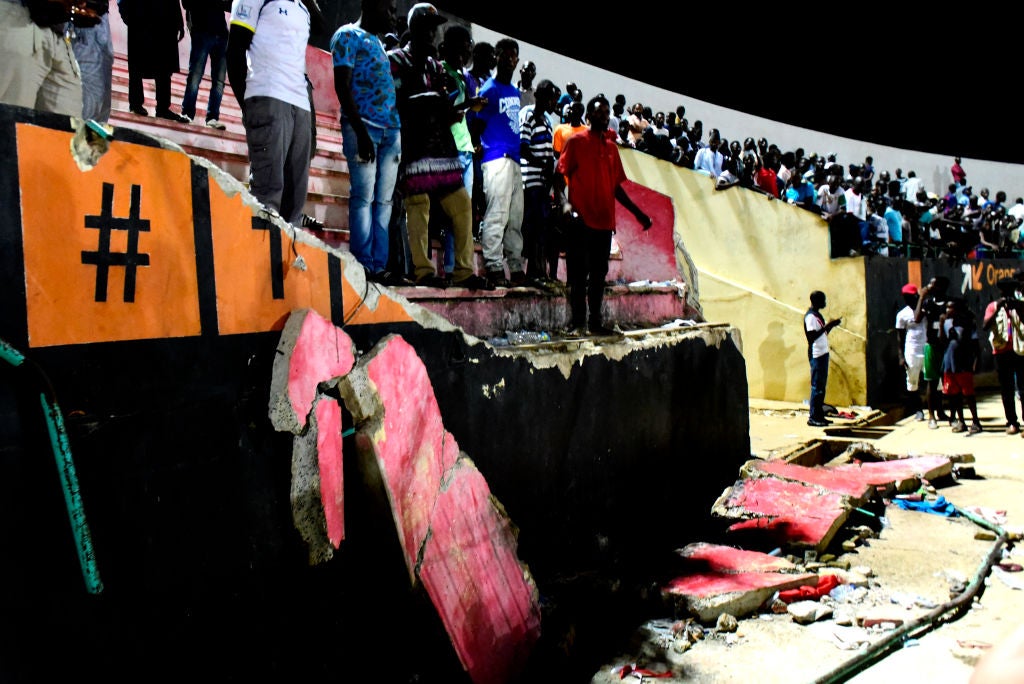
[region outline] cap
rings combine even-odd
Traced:
[[[408,14],[407,23],[410,30],[412,30],[416,24],[423,23],[430,28],[434,28],[442,24],[446,23],[447,19],[440,15],[436,7],[430,3],[417,3],[411,7]]]
[[[908,283],[903,286],[901,290],[902,294],[914,295],[918,294],[918,289],[916,285],[912,283]]]

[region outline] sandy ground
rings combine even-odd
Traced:
[[[719,633],[707,628],[704,638],[682,653],[676,651],[670,628],[672,616],[642,626],[628,651],[614,656],[591,680],[596,683],[622,681],[621,665],[635,663],[654,671],[672,670],[674,677],[643,681],[684,682],[855,682],[859,684],[900,681],[960,684],[969,682],[977,660],[1024,622],[1024,572],[1006,573],[998,568],[982,573],[987,558],[996,550],[996,562],[1024,563],[1024,550],[975,537],[988,531],[974,521],[900,509],[892,505],[885,508],[886,524],[877,535],[839,559],[872,570],[869,585],[850,601],[833,605],[833,616],[805,626],[797,624],[789,615],[765,612],[740,619],[735,633]],[[975,476],[946,481],[936,491],[959,508],[982,512],[1011,532],[1024,526],[1024,437],[1005,435],[1002,406],[997,393],[979,396],[979,413],[985,431],[972,437],[951,433],[947,424],[934,431],[911,417],[877,430],[867,441],[887,454],[972,454],[975,459]],[[806,409],[801,405],[751,400],[751,453],[760,458],[779,458],[816,439],[826,438],[822,430],[806,426]],[[842,625],[836,618],[851,614],[889,619],[923,626],[891,639],[900,630]],[[979,597],[965,602],[963,611],[943,613],[959,583],[976,581],[983,583]],[[865,413],[860,407],[838,408]],[[891,650],[878,644],[892,642]],[[1004,511],[1005,520],[994,515]]]

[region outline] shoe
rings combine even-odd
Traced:
[[[206,119],[206,126],[213,129],[220,130],[226,130],[226,125],[222,123],[216,119]]]
[[[928,422],[928,428],[933,430],[938,428],[938,425],[936,420],[931,418]]]
[[[301,227],[307,229],[315,231],[324,231],[326,227],[324,224],[315,218],[306,214],[302,214],[301,223]]]
[[[818,427],[826,427],[830,424],[824,420],[809,419],[807,422],[807,426]]]
[[[185,118],[185,120],[186,118],[188,123],[193,123],[194,119],[194,116],[186,115],[182,113],[181,116]]]
[[[511,272],[510,283],[512,287],[520,287],[528,285],[528,281],[525,273],[521,271],[516,271],[512,273]]]
[[[974,423],[967,429],[967,436],[971,436],[979,433],[983,430],[982,426],[978,423]]]
[[[155,114],[156,117],[179,123],[190,123],[191,121],[186,117],[168,110],[157,110]]]
[[[589,327],[590,334],[594,336],[621,336],[621,333],[611,328],[599,324],[593,325],[593,324],[587,327]]]
[[[447,281],[442,277],[435,274],[433,275],[425,276],[416,280],[414,285],[417,287],[427,287],[439,289],[445,289],[448,285]]]
[[[371,278],[379,284],[394,287],[399,287],[414,286],[413,281],[400,274],[395,274],[389,271],[386,270],[375,273]]]
[[[487,271],[487,278],[495,288],[505,288],[509,287],[509,281],[505,278],[504,271]]]
[[[462,280],[453,282],[453,286],[472,290],[493,291],[495,288],[493,284],[487,279],[477,275],[473,274]]]
[[[129,107],[129,111],[134,114],[145,117],[149,116],[149,112],[146,108],[142,106],[136,107]]]
[[[568,338],[581,338],[587,336],[588,332],[585,326],[572,325],[564,331],[564,336]]]
[[[966,431],[967,428],[965,423],[961,421],[955,421],[953,426],[951,430],[954,433],[960,433]]]
[[[1020,431],[1019,427],[1015,424],[1010,424],[1006,429],[1006,434],[1011,435],[1017,435]]]
[[[917,411],[914,416],[915,421],[921,422],[925,420],[925,417],[923,411]]]

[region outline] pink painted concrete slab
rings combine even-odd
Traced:
[[[672,579],[663,590],[670,594],[707,598],[712,596],[736,592],[744,592],[752,590],[770,589],[774,591],[817,582],[817,576],[812,574],[797,574],[745,572],[741,573],[712,573],[689,575]]]
[[[931,479],[952,473],[952,462],[950,458],[942,455],[924,456],[855,464],[848,464],[826,467],[830,471],[848,477],[859,477],[868,484],[882,486],[900,481],[924,478]]]
[[[701,542],[690,544],[676,552],[686,560],[688,568],[702,568],[705,572],[731,574],[729,573],[794,571],[796,566],[787,559],[760,552],[734,548],[735,547]]]
[[[440,491],[442,479],[454,464],[459,454],[459,447],[454,437],[444,429],[438,405],[425,367],[412,347],[399,337],[389,337],[385,347],[371,358],[367,367],[367,375],[377,391],[383,411],[383,434],[376,436],[374,448],[385,478],[394,518],[399,532],[411,580],[415,581],[415,571],[421,544],[426,539],[430,525],[430,515]]]
[[[874,491],[873,485],[868,483],[860,472],[831,468],[802,466],[776,460],[774,461],[751,461],[744,465],[743,470],[744,475],[749,478],[770,476],[822,487],[831,491],[846,495],[857,501],[865,501]]]
[[[662,589],[661,593],[703,621],[714,621],[720,614],[727,613],[739,617],[755,612],[777,591],[817,584],[816,574],[791,572],[796,568],[789,561],[762,553],[725,546],[700,543],[690,545],[679,552],[687,560],[688,572],[668,582]]]
[[[354,360],[351,337],[312,309],[305,309],[291,313],[282,332],[274,367],[274,376],[272,382],[270,414],[275,428],[282,431],[301,432],[305,427],[320,383],[345,375],[353,368]]]
[[[317,430],[317,451],[320,479],[321,500],[326,520],[328,540],[337,550],[345,535],[343,460],[341,429],[341,413],[339,403],[333,399],[322,397],[315,407]]]
[[[728,531],[759,530],[779,544],[824,549],[850,514],[844,504],[845,496],[819,488],[773,478],[740,480],[725,492],[713,508],[714,514],[728,518],[752,518],[730,526]]]
[[[477,684],[509,682],[521,669],[540,634],[539,602],[527,569],[519,563],[510,524],[493,501],[486,481],[468,458],[460,457],[458,443],[444,427],[426,370],[414,349],[399,337],[389,336],[366,360],[366,376],[379,399],[382,423],[374,432],[360,431],[360,443],[373,450],[381,470],[412,581],[421,581],[440,616],[463,666]]]
[[[540,632],[540,616],[534,588],[517,557],[515,540],[506,517],[491,504],[491,493],[483,475],[464,458],[455,465],[433,512],[430,537],[425,544],[419,576],[441,616],[463,665],[475,683],[484,684],[507,682],[521,671]]]

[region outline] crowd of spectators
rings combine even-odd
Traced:
[[[958,157],[950,167],[951,180],[943,195],[928,191],[914,171],[876,172],[870,155],[860,163],[840,164],[835,154],[806,153],[804,149],[785,150],[763,138],[727,139],[716,127],[705,130],[702,120],[688,121],[682,104],[671,112],[656,112],[639,101],[627,109],[625,95],[617,95],[613,107],[617,143],[714,178],[718,190],[739,186],[820,214],[830,225],[831,257],[865,255],[964,258],[1020,257],[1024,251],[1024,231],[1019,230],[1024,219],[1024,198],[1017,197],[1014,204],[1008,206],[1006,192],[998,191],[992,196],[986,187],[975,194]]]

